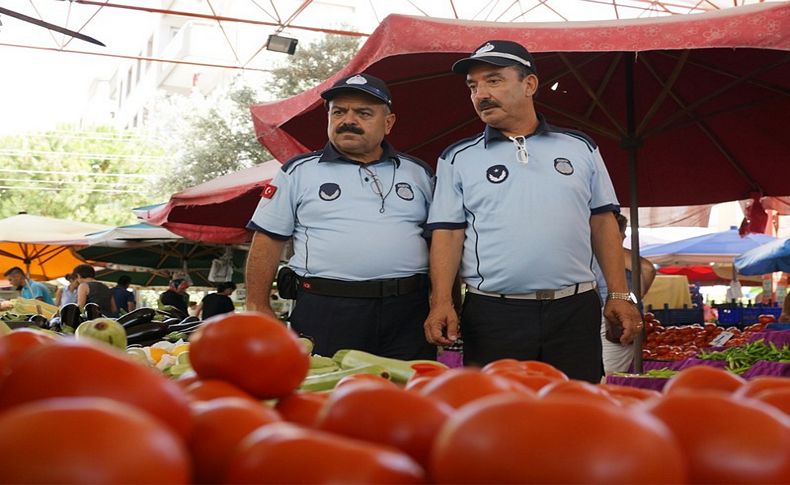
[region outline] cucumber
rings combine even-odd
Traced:
[[[393,382],[404,384],[415,372],[411,365],[418,364],[429,364],[446,370],[447,366],[439,362],[432,360],[412,360],[408,361],[382,357],[362,351],[343,349],[338,351],[334,354],[333,359],[342,369],[346,369],[369,365],[379,366],[385,369],[390,375]]]
[[[332,390],[341,379],[350,375],[363,373],[377,375],[385,378],[389,378],[389,374],[387,370],[380,366],[374,365],[364,365],[355,368],[338,370],[338,371],[311,376],[306,377],[300,386],[298,390],[314,392]]]

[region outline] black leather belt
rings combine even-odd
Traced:
[[[428,277],[425,273],[403,278],[357,281],[346,281],[322,278],[299,278],[299,289],[308,292],[326,296],[366,298],[376,298],[406,295],[427,287]]]

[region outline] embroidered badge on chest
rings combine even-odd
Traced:
[[[508,177],[509,173],[508,169],[503,165],[495,165],[488,168],[486,173],[486,177],[488,181],[492,183],[497,184],[504,182]]]
[[[554,167],[557,172],[563,175],[569,176],[574,173],[574,169],[572,164],[569,159],[561,158],[555,158],[554,161]]]
[[[402,182],[395,185],[395,191],[398,197],[404,200],[410,201],[414,199],[414,193],[412,188],[409,183]]]
[[[327,201],[331,201],[335,200],[339,198],[341,194],[341,190],[338,184],[332,183],[325,183],[320,186],[319,192],[319,196],[322,200]]]

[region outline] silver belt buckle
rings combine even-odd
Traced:
[[[534,293],[536,294],[536,299],[539,300],[553,300],[554,298],[555,291],[553,290],[538,290]]]

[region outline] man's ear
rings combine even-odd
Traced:
[[[538,89],[539,85],[539,81],[538,77],[534,74],[528,74],[525,80],[525,94],[530,97],[535,95]]]
[[[385,122],[385,135],[388,135],[392,129],[396,121],[396,117],[395,113],[390,113],[386,115]]]

